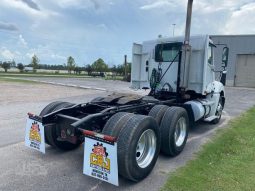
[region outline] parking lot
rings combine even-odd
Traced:
[[[49,103],[57,100],[75,102],[75,103],[86,102],[95,97],[105,95],[111,92],[128,92],[133,93],[146,94],[146,92],[140,91],[129,90],[129,83],[114,81],[108,81],[97,79],[86,79],[34,78],[33,79],[44,81],[45,83],[26,83],[0,82],[1,93],[0,102],[0,117],[1,121],[0,126],[0,190],[104,190],[158,190],[163,185],[167,178],[169,173],[182,166],[189,160],[193,158],[203,143],[207,142],[216,130],[225,126],[229,120],[237,116],[255,104],[255,90],[246,88],[234,88],[230,87],[226,88],[226,105],[223,117],[219,125],[213,125],[205,123],[201,123],[197,124],[196,128],[191,130],[187,144],[183,152],[178,156],[174,158],[170,158],[160,155],[160,156],[154,169],[148,177],[139,183],[135,183],[125,180],[120,177],[120,186],[116,187],[98,180],[89,177],[82,174],[83,156],[83,145],[76,150],[68,152],[63,152],[47,147],[45,155],[29,149],[24,146],[24,132],[27,112],[38,113]],[[91,87],[86,89],[71,87],[67,87],[60,85],[47,84],[45,82],[56,83],[60,83],[72,85]],[[106,90],[95,90],[94,86]]]

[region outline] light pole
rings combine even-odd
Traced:
[[[172,24],[173,26],[173,36],[174,38],[174,34],[175,26],[176,24]]]

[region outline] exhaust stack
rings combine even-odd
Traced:
[[[188,0],[187,12],[186,19],[186,24],[185,33],[185,37],[184,44],[189,44],[190,38],[190,34],[191,22],[192,12],[192,8],[193,0]]]
[[[189,79],[189,70],[191,51],[191,46],[189,45],[190,37],[191,20],[192,14],[192,8],[193,0],[188,0],[187,11],[186,22],[185,35],[184,44],[182,48],[182,55],[180,71],[180,87],[184,89],[185,89],[188,87]]]

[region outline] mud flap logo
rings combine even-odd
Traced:
[[[34,121],[31,126],[29,136],[29,140],[32,142],[38,142],[36,143],[41,144],[41,139],[40,130],[38,122]]]
[[[112,144],[107,143],[89,138],[85,137],[84,156],[84,166],[83,173],[85,174],[104,181],[111,183],[115,185],[118,185],[118,177],[117,158],[117,154],[116,143],[112,145]]]
[[[93,147],[92,152],[90,155],[90,167],[97,169],[106,173],[99,173],[95,170],[93,170],[92,175],[95,176],[99,176],[99,178],[102,178],[107,181],[108,179],[107,175],[110,174],[110,160],[111,159],[107,158],[108,154],[106,151],[106,147],[103,147],[103,144],[98,142],[96,143],[98,144],[94,144],[94,149]]]
[[[44,128],[42,124],[41,123],[29,118],[27,119],[26,130],[25,141],[25,145],[31,148],[39,151],[45,153],[45,149],[44,132]]]

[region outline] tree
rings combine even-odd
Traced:
[[[85,71],[88,73],[89,77],[93,71],[93,69],[91,65],[89,64],[88,63],[85,67]]]
[[[10,64],[10,67],[16,67],[16,63],[13,59]]]
[[[116,73],[120,75],[124,75],[124,71],[125,71],[124,65],[118,65],[116,69]]]
[[[129,61],[127,64],[127,74],[131,74],[131,65],[132,65]]]
[[[76,66],[74,69],[75,74],[76,74],[80,75],[82,71],[82,67],[80,67]]]
[[[39,63],[39,59],[34,53],[34,57],[33,55],[31,62],[31,66],[33,67],[33,71],[36,72],[37,67],[38,69]]]
[[[17,68],[21,71],[19,72],[23,72],[24,68],[24,65],[22,63],[18,63]]]
[[[2,66],[4,69],[6,73],[9,68],[10,70],[10,67],[11,63],[9,62],[4,62],[3,61]]]
[[[116,65],[113,65],[110,69],[110,71],[116,75],[117,73],[117,69]]]
[[[108,65],[105,63],[103,59],[99,58],[99,59],[95,61],[92,65],[92,69],[97,72],[104,72],[108,71]]]
[[[75,68],[75,61],[73,57],[69,56],[67,59],[67,68],[69,73],[71,73],[71,70],[72,72]]]

